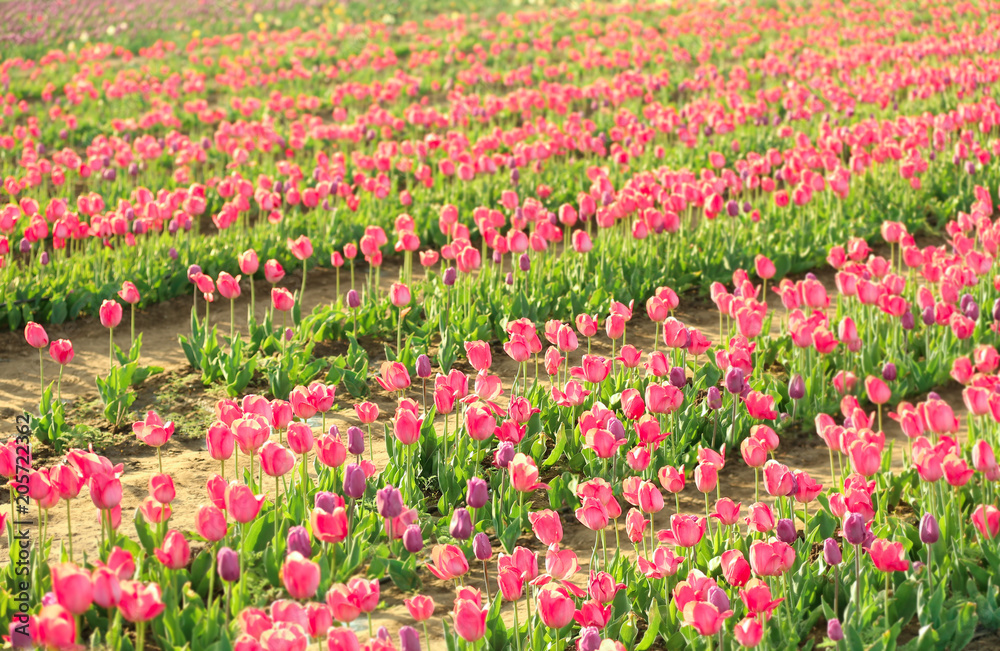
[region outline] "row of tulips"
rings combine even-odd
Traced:
[[[655,276],[635,272],[650,250],[666,256],[671,273],[689,283],[701,276],[716,280],[722,255],[739,256],[767,223],[775,234],[798,224],[798,238],[768,238],[773,257],[783,266],[816,261],[817,249],[808,242],[831,243],[843,216],[870,213],[864,206],[887,193],[898,197],[905,219],[915,226],[923,216],[915,207],[944,192],[965,198],[972,188],[962,177],[987,174],[996,143],[988,135],[997,109],[988,101],[969,101],[966,82],[940,84],[875,119],[854,121],[855,104],[873,103],[870,80],[832,125],[812,107],[818,99],[808,89],[775,90],[738,80],[726,82],[726,91],[754,102],[753,110],[720,104],[698,74],[676,81],[694,96],[681,112],[658,101],[663,81],[650,72],[639,80],[657,90],[644,98],[641,84],[617,76],[591,122],[537,110],[560,127],[507,128],[506,117],[538,94],[511,79],[512,91],[489,103],[470,93],[494,77],[478,78],[442,110],[402,105],[411,95],[397,90],[385,98],[394,111],[377,118],[347,105],[335,133],[296,113],[314,101],[286,102],[304,87],[292,81],[268,101],[235,95],[221,122],[202,115],[219,109],[194,109],[202,119],[167,124],[176,130],[157,138],[161,123],[119,124],[119,111],[133,120],[131,98],[140,91],[166,102],[179,94],[200,107],[209,84],[141,84],[111,75],[107,60],[159,58],[177,66],[180,47],[157,47],[139,56],[96,45],[77,55],[58,54],[10,64],[11,73],[40,66],[56,75],[79,69],[82,85],[39,89],[39,104],[11,95],[4,103],[12,123],[8,144],[21,155],[2,164],[10,201],[0,216],[8,324],[65,319],[99,307],[125,279],[136,283],[148,303],[184,292],[188,265],[235,274],[234,258],[248,247],[290,263],[285,238],[309,231],[319,243],[321,264],[332,254],[351,260],[344,243],[361,238],[360,223],[388,227],[384,200],[416,213],[414,229],[395,247],[408,259],[422,244],[439,248],[474,235],[483,239],[479,263],[471,252],[455,258],[459,273],[488,262],[487,249],[510,265],[529,266],[533,272],[522,286],[536,321],[566,309],[537,292],[535,279],[580,279],[579,298],[608,287],[619,270],[602,262],[554,261],[543,251],[563,242],[582,250],[634,252],[623,261],[628,297],[645,299],[656,286]],[[39,119],[52,98],[64,98],[80,113],[100,101],[113,113],[86,122],[100,134],[71,148]],[[236,37],[190,42],[196,67],[230,93],[247,83],[217,73]],[[316,37],[294,31],[255,35],[254,42],[275,70],[293,71],[298,64],[287,56],[287,43]],[[585,101],[574,97],[595,84],[594,73],[584,67],[579,79],[553,85],[549,92],[566,96],[558,104],[581,109]],[[986,33],[954,52],[936,52],[937,40],[922,34],[920,51],[960,60],[971,51],[993,51]],[[444,147],[438,130],[472,111],[483,120],[459,122],[469,141]],[[677,164],[663,166],[664,145],[676,136],[692,148]],[[329,156],[321,147],[328,140],[347,140],[355,148],[352,156]],[[52,194],[68,177],[85,185],[74,202]],[[524,311],[516,295],[495,293],[489,298],[507,313]],[[567,14],[542,12],[530,21],[553,20],[562,34],[570,33]],[[358,245],[369,264],[380,265],[387,241],[368,249]],[[379,95],[378,86],[364,70],[358,96]],[[497,47],[517,50],[525,36],[504,32]],[[772,62],[751,57],[748,62],[776,76],[787,74]],[[424,98],[443,82],[414,82],[413,93]],[[798,108],[773,125],[767,117],[789,102]],[[491,196],[505,210],[464,200],[471,195]],[[79,129],[82,116],[62,112],[54,118]],[[675,253],[693,242],[705,253],[692,259]],[[614,12],[593,8],[595,25],[613,21]],[[632,43],[641,38],[628,30],[612,33],[615,42]],[[740,16],[726,24],[758,26],[759,16]],[[272,122],[258,114],[266,109],[293,116]],[[823,85],[822,99],[842,104],[845,99]],[[949,96],[921,116],[924,103],[941,93]],[[573,311],[594,310],[604,305],[579,299]],[[433,34],[456,28],[448,21],[426,26]],[[570,234],[579,220],[601,230]],[[169,178],[151,173],[161,165],[177,167]],[[491,28],[482,22],[458,27],[473,33]],[[211,217],[216,235],[207,238],[201,223]],[[895,73],[891,67],[875,73],[884,85]],[[347,80],[334,92],[338,99],[351,94]],[[129,137],[101,131],[109,123]],[[191,184],[193,168],[207,182]],[[413,208],[443,205],[441,212]],[[927,129],[933,137],[908,136]],[[663,9],[644,5],[639,14]],[[947,78],[939,68],[924,73]],[[275,160],[279,148],[288,159]]]
[[[544,324],[546,380],[530,379],[526,364],[544,348],[536,326],[526,319],[508,321],[504,351],[521,369],[506,395],[486,342],[470,341],[463,347],[475,381],[455,369],[435,377],[433,399],[408,397],[411,373],[400,361],[383,363],[376,382],[398,402],[386,427],[388,463],[380,469],[370,459],[378,407],[371,401],[354,406],[359,427],[314,430],[316,417],[333,409],[335,390],[322,382],[294,388],[287,401],[254,396],[220,402],[205,444],[222,471],[207,481],[208,502],[196,514],[196,535],[207,547],[195,558],[188,538],[170,525],[174,487],[168,475],[155,474],[134,520],[139,542],[121,534],[121,468],[92,452],[72,451],[64,464],[32,474],[25,483],[41,514],[66,499],[67,509],[86,484],[105,530],[97,556],[105,564],[127,553],[177,609],[152,620],[154,634],[171,645],[224,634],[246,648],[295,648],[324,638],[330,649],[359,647],[358,632],[345,624],[374,611],[382,576],[409,592],[431,577],[455,584],[455,601],[440,630],[448,645],[508,647],[647,648],[661,635],[667,645],[778,646],[805,639],[823,616],[829,640],[859,648],[878,637],[885,646],[916,616],[924,630],[913,645],[963,645],[996,617],[994,574],[1000,567],[997,546],[1000,521],[992,485],[1000,476],[993,450],[1000,413],[992,407],[999,355],[991,345],[970,346],[971,332],[991,332],[971,298],[960,312],[948,278],[993,265],[974,266],[977,241],[992,232],[990,192],[980,188],[972,212],[949,225],[953,254],[931,247],[915,258],[911,236],[890,221],[882,232],[900,246],[902,261],[879,259],[860,241],[829,253],[838,274],[839,339],[830,333],[828,291],[814,279],[776,284],[787,311],[775,338],[764,335],[758,291],[745,272],[736,272],[734,290],[713,291],[731,340],[700,363],[702,335],[665,315],[679,303],[674,291],[663,287],[646,306],[666,349],[645,356],[625,340],[633,306],[614,301],[603,324],[620,356],[611,359],[581,350],[577,367],[568,358],[599,330],[594,316]],[[774,376],[764,372],[756,345],[808,373],[810,381],[788,383],[789,402],[818,391],[812,404],[822,408],[833,385],[842,421],[822,410],[815,417],[817,435],[830,450],[830,479],[826,486],[774,459],[793,420],[778,415]],[[921,340],[948,362],[944,369],[963,384],[970,425],[963,441],[952,406],[933,393],[915,406],[903,401],[892,414],[909,440],[900,471],[894,473],[880,413],[905,374],[927,371],[935,356],[913,359]],[[34,621],[38,642],[60,648],[81,633],[72,616],[86,614],[88,628],[120,646],[119,629],[76,590],[54,589],[63,574],[100,591],[93,569],[75,567],[70,536],[47,605]],[[699,444],[713,419],[727,417],[726,442],[739,445],[741,462],[755,471],[755,501],[747,507],[722,495],[728,449]],[[138,438],[157,449],[168,442],[174,427],[151,413],[134,427]],[[588,559],[564,543],[565,507],[595,539]],[[892,336],[912,299],[933,317],[909,325],[924,330],[903,342]],[[897,359],[860,385],[851,367],[865,372],[864,345]],[[704,517],[679,506],[693,455],[695,489],[704,495]],[[414,623],[427,622],[437,609],[426,595],[408,600]],[[284,589],[290,597],[262,604],[247,582]],[[395,648],[395,639],[369,625],[368,648]],[[545,547],[543,573],[538,551],[517,543],[525,528]],[[422,477],[436,477],[442,497],[435,505],[423,493]],[[421,647],[415,626],[398,630],[401,648]],[[919,523],[899,515],[904,504],[920,514]],[[570,468],[565,474],[540,473],[558,462]],[[482,563],[484,580],[471,587],[476,562]],[[431,375],[429,359],[418,362],[418,377]],[[13,449],[7,447],[8,476],[16,473]],[[892,270],[914,261],[909,279]],[[758,259],[757,273],[770,276],[766,259]],[[122,617],[133,604],[113,601]],[[534,496],[545,488],[550,508]],[[586,564],[586,589],[576,585]]]

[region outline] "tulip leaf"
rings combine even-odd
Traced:
[[[200,594],[205,591],[207,600],[207,589],[209,577],[209,571],[212,560],[212,550],[209,548],[200,552],[191,565],[191,574],[197,582],[194,588]]]
[[[147,555],[152,556],[156,546],[151,529],[142,515],[139,509],[136,509],[133,518],[136,531],[144,549]]]
[[[242,554],[247,555],[256,552],[261,552],[273,540],[273,512],[270,512],[265,515],[256,518],[245,535],[242,547]]]
[[[658,605],[652,605],[649,611],[646,631],[635,648],[636,651],[643,651],[651,647],[658,635],[661,623],[661,617]]]
[[[509,523],[504,530],[498,537],[505,551],[509,554],[513,553],[514,548],[521,532],[521,526],[520,513],[519,511],[513,522]]]
[[[561,457],[566,446],[568,437],[567,436],[564,428],[560,428],[557,433],[554,447],[542,464],[543,467],[548,467],[554,465]]]

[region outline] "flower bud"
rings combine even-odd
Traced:
[[[741,368],[730,366],[725,375],[725,386],[727,391],[732,394],[737,394],[742,391],[744,380],[744,374]]]
[[[930,513],[925,513],[920,520],[919,529],[919,536],[922,543],[927,544],[934,544],[940,539],[940,531],[938,523],[935,517]]]
[[[386,518],[394,518],[399,516],[403,510],[403,503],[400,491],[391,485],[388,485],[383,488],[378,490],[376,494],[376,503],[377,509],[381,517]]]
[[[887,382],[891,382],[897,379],[898,373],[897,369],[895,364],[891,362],[887,362],[882,369],[882,378]]]
[[[901,327],[905,330],[910,330],[914,329],[915,325],[915,319],[911,311],[906,311],[900,318],[900,323]]]
[[[790,545],[794,543],[797,537],[797,534],[795,526],[792,520],[788,518],[782,518],[777,521],[776,528],[776,536],[780,541]]]
[[[616,441],[620,441],[626,437],[626,433],[623,423],[617,418],[612,416],[608,421],[607,428],[610,433],[614,436]]]
[[[827,628],[827,637],[833,641],[838,642],[844,638],[844,634],[839,619],[835,618],[828,621]]]
[[[365,444],[364,433],[358,426],[352,426],[347,429],[348,451],[349,453],[355,455],[361,455],[365,449]]]
[[[853,545],[859,545],[864,542],[866,535],[865,521],[862,515],[854,512],[848,514],[843,523],[843,533],[846,540]]]
[[[323,511],[331,515],[337,507],[336,497],[333,492],[325,491],[319,491],[314,497],[314,507]]]
[[[480,532],[473,539],[473,551],[477,560],[484,561],[491,560],[493,553],[492,547],[487,534]]]
[[[824,560],[829,565],[839,565],[842,561],[842,551],[837,541],[832,538],[827,538],[824,542]]]
[[[469,507],[475,509],[481,508],[486,505],[489,499],[488,486],[487,482],[481,478],[477,477],[471,477],[467,483],[467,490],[466,501]]]
[[[669,381],[672,386],[679,388],[685,387],[686,382],[686,374],[684,368],[680,367],[671,367],[669,374]]]
[[[471,536],[472,528],[471,516],[468,510],[464,506],[454,510],[450,521],[449,532],[451,536],[459,540],[466,540]]]
[[[453,267],[449,267],[444,270],[443,276],[443,283],[447,286],[453,286],[457,279],[457,270]]]
[[[597,628],[593,626],[589,626],[583,628],[577,642],[576,651],[598,651],[601,645],[602,641],[600,634]]]
[[[730,601],[725,591],[721,588],[717,586],[709,588],[707,595],[708,601],[718,609],[720,613],[728,611],[730,608]]]
[[[217,554],[217,565],[220,578],[227,583],[231,583],[237,581],[240,577],[240,571],[239,558],[236,552],[228,547],[222,547]]]
[[[416,363],[416,373],[418,378],[425,379],[431,377],[432,371],[430,359],[425,353],[418,356]]]
[[[353,309],[357,309],[360,305],[360,299],[359,295],[357,291],[352,289],[347,292],[346,301],[348,308]]]
[[[513,285],[514,280],[512,272],[508,272],[506,275],[505,282],[508,285]]]
[[[417,630],[411,626],[404,626],[399,629],[400,647],[400,651],[421,651],[420,642],[420,636]]]
[[[513,445],[509,442],[504,441],[499,444],[494,454],[494,463],[497,467],[506,469],[508,465],[514,457],[516,453]]]
[[[789,383],[788,393],[790,398],[793,400],[799,400],[803,398],[805,394],[805,385],[804,380],[800,374],[794,374]]]
[[[304,558],[310,558],[312,554],[311,540],[308,532],[304,526],[297,525],[291,527],[288,532],[287,539],[287,553],[298,551]]]
[[[411,524],[403,531],[403,544],[405,549],[411,553],[418,553],[423,549],[424,543],[421,528],[416,524]]]
[[[364,495],[366,487],[366,480],[363,469],[358,464],[347,464],[344,468],[343,491],[346,496],[353,499],[360,499]]]
[[[715,386],[710,386],[707,392],[707,405],[712,411],[720,409],[722,406],[722,399],[720,390]]]
[[[519,268],[522,272],[526,272],[530,271],[531,265],[530,259],[527,253],[522,253],[519,259]]]

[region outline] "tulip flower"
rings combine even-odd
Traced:
[[[173,421],[164,422],[154,411],[148,411],[146,419],[134,422],[132,427],[137,439],[157,449],[157,457],[160,475],[163,473],[162,464],[161,447],[172,437],[175,427]]]
[[[39,351],[40,385],[40,397],[44,392],[44,371],[42,349],[49,344],[49,338],[44,328],[40,325],[32,321],[27,324],[25,328],[24,335],[27,343]]]
[[[76,644],[77,632],[76,621],[72,613],[59,604],[44,605],[38,614],[34,619],[34,624],[32,632],[32,642],[44,648],[58,649],[71,648]]]
[[[145,626],[147,622],[157,617],[165,610],[166,606],[162,600],[160,586],[154,583],[144,584],[137,581],[121,581],[122,594],[119,606],[120,611],[126,620],[137,624],[137,651],[142,651],[144,647],[145,633]]]
[[[320,569],[319,565],[302,556],[299,552],[294,551],[289,554],[282,566],[280,574],[283,584],[293,599],[303,600],[312,598],[316,593],[320,580]]]

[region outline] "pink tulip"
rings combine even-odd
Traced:
[[[247,250],[238,254],[237,257],[238,264],[242,274],[250,276],[256,273],[259,267],[259,261],[256,251],[252,249]]]
[[[235,438],[230,428],[220,421],[217,421],[210,426],[206,435],[206,443],[209,454],[212,459],[225,461],[232,457],[235,447]]]
[[[241,294],[240,282],[241,276],[235,277],[224,271],[219,274],[217,281],[217,285],[219,293],[222,297],[231,300],[238,298]]]
[[[268,440],[262,446],[259,451],[261,467],[264,473],[270,477],[280,477],[288,473],[295,466],[295,459],[291,452],[286,448],[278,443]]]
[[[418,594],[411,598],[404,599],[404,603],[412,619],[417,622],[425,621],[432,617],[436,606],[432,597]]]
[[[763,625],[758,619],[748,616],[743,619],[734,626],[734,637],[741,646],[749,648],[753,648],[759,645],[763,637]]]
[[[187,541],[179,531],[175,530],[169,530],[165,536],[161,547],[155,549],[154,552],[157,558],[166,568],[176,570],[186,567],[190,559],[190,548]]]
[[[26,325],[24,333],[25,339],[29,345],[37,349],[43,348],[49,344],[49,339],[44,327],[39,324],[32,321]]]
[[[723,626],[727,618],[733,614],[731,610],[720,612],[716,606],[706,601],[690,601],[684,607],[682,613],[682,625],[692,626],[699,634],[707,636],[715,635]]]
[[[284,312],[291,310],[295,304],[295,300],[291,293],[286,288],[276,288],[272,288],[271,294],[272,302],[274,309]]]
[[[738,550],[728,550],[721,555],[721,564],[723,575],[728,583],[733,586],[738,587],[744,586],[750,578],[751,569],[742,552]]]
[[[195,530],[202,537],[211,542],[216,542],[224,538],[228,531],[228,527],[225,514],[222,510],[213,505],[201,505],[196,512],[195,517]]]
[[[909,567],[909,562],[905,557],[905,550],[901,542],[891,542],[877,537],[872,543],[869,552],[873,563],[878,570],[883,572],[902,571],[906,571]]]
[[[119,604],[119,609],[126,620],[134,623],[148,621],[158,616],[162,613],[166,606],[162,601],[160,586],[154,583],[144,584],[137,581],[126,581],[121,582],[122,595]]]
[[[45,649],[66,649],[71,648],[75,645],[77,632],[74,616],[63,606],[57,604],[45,605],[33,619],[32,634],[32,642]]]
[[[135,284],[129,281],[124,281],[121,289],[118,293],[118,295],[122,300],[131,305],[134,305],[139,302],[141,297]]]
[[[540,542],[550,548],[557,548],[563,537],[563,530],[559,514],[554,511],[548,510],[529,512],[529,519],[534,533]]]
[[[299,260],[304,261],[313,255],[313,247],[309,237],[302,235],[294,240],[290,239],[287,242],[289,248],[294,257]]]
[[[759,533],[767,533],[773,530],[776,524],[775,518],[769,506],[766,503],[756,502],[749,507],[749,514],[744,520],[750,529]]]
[[[71,362],[74,357],[74,351],[72,343],[66,339],[60,339],[52,342],[49,348],[49,352],[52,359],[60,365],[65,365]]]
[[[670,576],[675,576],[680,565],[686,558],[677,556],[669,548],[660,546],[653,553],[652,561],[640,556],[637,560],[639,571],[648,578],[661,579]]]
[[[885,383],[879,378],[872,376],[867,376],[865,380],[865,388],[869,399],[873,404],[880,405],[887,403],[891,397],[891,391]]]
[[[670,529],[658,532],[658,539],[665,544],[688,548],[693,547],[701,541],[706,531],[707,521],[704,517],[684,514],[672,514],[670,520]]]
[[[89,609],[93,600],[91,576],[72,563],[61,563],[53,565],[50,569],[52,584],[52,589],[59,604],[75,615],[80,615]]]
[[[379,376],[374,379],[387,391],[391,393],[405,389],[410,386],[411,381],[408,371],[404,365],[399,362],[391,362],[387,361],[382,363]]]
[[[511,484],[514,489],[523,492],[530,492],[540,488],[548,488],[547,484],[539,483],[538,480],[539,471],[533,459],[522,453],[516,453],[514,457],[508,465],[508,470],[510,474]]]
[[[575,610],[575,604],[563,588],[552,588],[546,587],[540,591],[537,599],[539,616],[546,626],[553,629],[561,629],[572,621]]]
[[[491,349],[488,343],[483,341],[471,341],[464,344],[467,355],[470,363],[477,371],[482,372],[488,370],[492,363]]]
[[[592,384],[600,384],[606,379],[610,372],[611,368],[611,361],[596,355],[584,355],[582,361],[582,367],[573,370],[573,374]]]
[[[466,599],[456,599],[452,613],[455,631],[465,642],[475,642],[481,639],[485,634],[486,621],[488,610],[472,600]]]
[[[405,284],[396,282],[392,284],[389,291],[389,296],[391,304],[397,308],[401,308],[407,305],[411,302],[412,298],[410,289]]]
[[[340,543],[347,539],[349,526],[346,511],[343,506],[338,506],[331,513],[318,509],[313,509],[310,520],[313,535],[323,543]]]
[[[254,495],[249,486],[232,481],[226,486],[224,496],[226,512],[238,522],[242,524],[248,523],[256,518],[264,502],[264,495]]]
[[[457,546],[449,545],[436,545],[432,550],[430,563],[427,567],[432,574],[443,581],[449,581],[464,575],[469,571],[468,562],[464,554]]]
[[[93,601],[98,607],[108,609],[112,608],[117,606],[121,600],[122,592],[119,578],[115,571],[107,566],[101,565],[94,568],[91,575]]]
[[[662,487],[667,491],[671,493],[679,493],[684,489],[685,483],[684,465],[677,469],[671,466],[663,466],[658,472],[658,478]]]
[[[99,315],[101,324],[107,328],[113,328],[118,326],[121,322],[123,310],[121,304],[109,299],[105,299],[99,309]]]
[[[794,564],[795,556],[794,548],[780,541],[767,542],[757,541],[750,546],[750,565],[754,573],[759,576],[778,576],[788,570]]]
[[[972,521],[977,530],[984,538],[991,539],[996,538],[1000,532],[1000,511],[995,506],[989,505],[979,505],[973,512],[972,517]]]
[[[137,439],[152,447],[158,448],[165,444],[173,435],[175,427],[173,421],[164,422],[154,411],[148,411],[146,419],[133,423],[133,431],[136,435]]]
[[[718,519],[723,526],[730,526],[734,525],[738,522],[741,505],[741,503],[734,503],[730,498],[721,498],[716,502],[715,509],[715,513],[711,513],[711,517]]]
[[[122,487],[120,479],[112,475],[102,474],[96,474],[91,477],[89,482],[91,498],[95,506],[100,510],[109,510],[120,504],[122,497]]]
[[[319,565],[307,559],[297,551],[293,551],[287,557],[281,569],[280,575],[284,586],[292,598],[299,600],[310,599],[315,595],[320,581],[320,570]]]

